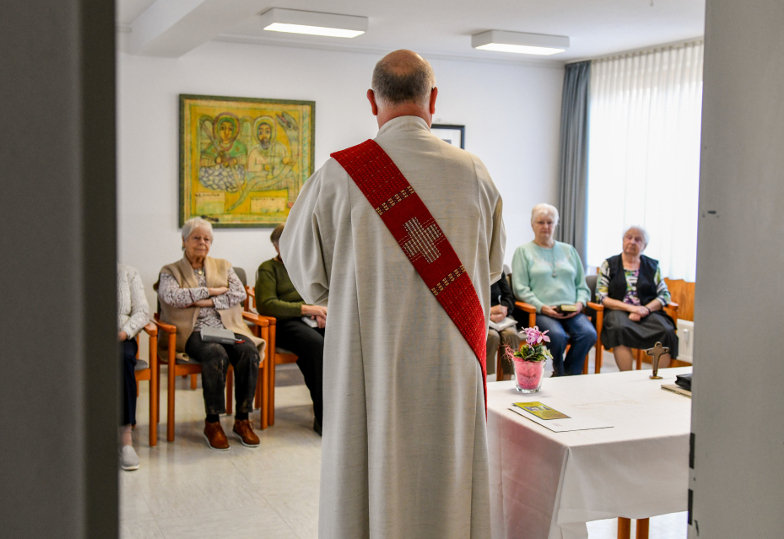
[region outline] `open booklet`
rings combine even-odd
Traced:
[[[565,432],[579,430],[584,430],[608,428],[613,427],[608,422],[589,417],[582,413],[574,414],[570,416],[558,410],[556,410],[539,401],[534,401],[530,402],[516,402],[508,409],[545,427],[554,432]]]
[[[510,317],[508,317],[497,323],[492,321],[488,322],[490,328],[500,332],[502,330],[516,325],[516,320]]]

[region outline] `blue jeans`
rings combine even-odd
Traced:
[[[553,356],[554,376],[573,375],[582,374],[585,358],[597,339],[596,331],[586,316],[581,313],[573,317],[565,319],[556,319],[540,313],[536,314],[536,323],[541,331],[549,330],[548,335],[551,339],[548,347]],[[564,360],[564,353],[567,343],[572,344]]]

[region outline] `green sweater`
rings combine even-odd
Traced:
[[[264,262],[258,267],[257,280],[255,285],[256,303],[257,310],[261,314],[278,318],[294,318],[302,316],[301,307],[304,302],[292,283],[285,267],[279,259],[271,259]]]
[[[590,298],[590,292],[585,281],[583,265],[575,248],[568,244],[555,241],[553,249],[542,248],[532,241],[517,248],[513,256],[512,267],[512,280],[514,295],[520,300],[533,305],[539,313],[543,305],[573,304],[579,302],[585,306]]]

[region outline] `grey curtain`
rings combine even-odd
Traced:
[[[587,233],[587,188],[588,138],[588,111],[590,68],[590,60],[566,65],[562,96],[559,171],[559,195],[558,206],[560,217],[557,238],[561,241],[572,244],[578,252],[584,264],[586,259]]]

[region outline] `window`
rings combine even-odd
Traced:
[[[620,252],[622,232],[630,225],[643,226],[649,232],[650,242],[644,254],[660,260],[663,276],[694,281],[696,274],[696,260],[702,81],[703,46],[701,41],[592,61],[591,71],[588,182],[588,237],[586,263],[589,268],[597,266],[606,258]]]

